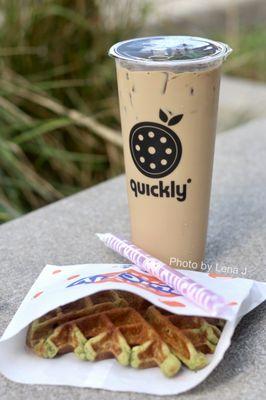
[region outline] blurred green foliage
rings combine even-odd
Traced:
[[[231,44],[234,50],[228,59],[224,66],[224,72],[232,75],[250,79],[258,80],[266,82],[266,27],[264,26],[258,26],[249,30],[241,31],[234,37],[221,37],[221,39]]]
[[[107,50],[115,42],[139,35],[143,28],[147,13],[152,2],[144,0],[138,2],[127,0],[0,0],[0,185],[0,223],[6,221],[118,174],[123,170],[115,69],[114,62],[107,55]],[[223,40],[231,44],[234,49],[225,66],[225,72],[239,76],[266,81],[266,28],[262,27],[230,37],[226,35],[214,38]],[[150,34],[157,34],[155,26]]]
[[[123,1],[123,8],[120,0],[6,0],[0,2],[0,193],[0,222],[7,221],[26,212],[90,186],[122,171],[121,137],[119,131],[119,119],[115,70],[114,61],[107,56],[107,51],[113,43],[136,35],[143,23],[147,9],[145,0],[141,6],[136,7],[132,1]]]

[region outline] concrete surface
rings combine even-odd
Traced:
[[[0,227],[0,280],[1,284],[0,301],[0,327],[1,334],[45,263],[64,264],[94,262],[118,262],[123,260],[103,246],[96,238],[94,232],[110,231],[128,236],[129,230],[124,178],[122,176],[6,224]],[[215,165],[206,262],[232,267],[247,268],[247,277],[266,281],[265,265],[266,253],[265,243],[266,239],[266,119],[254,121],[234,130],[219,134],[217,139]],[[243,319],[237,329],[231,346],[220,365],[201,385],[187,393],[179,396],[179,399],[201,400],[262,399],[265,394],[265,379],[266,359],[265,355],[266,337],[265,333],[266,319],[265,304],[259,307]],[[130,393],[119,393],[96,390],[49,386],[30,386],[13,383],[0,376],[0,400],[24,399],[31,400],[38,398],[40,400],[90,399],[97,400],[113,399],[120,400],[152,400],[154,396],[139,395]]]
[[[244,123],[254,118],[266,116],[266,85],[263,83],[250,80],[226,76],[222,76],[221,82],[219,106],[218,121],[217,131],[223,131]]]

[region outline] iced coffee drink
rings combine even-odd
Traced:
[[[226,45],[199,38],[183,37],[159,37],[132,40],[115,45],[109,52],[116,57],[117,74],[128,196],[131,221],[132,240],[137,245],[154,256],[174,267],[182,268],[184,260],[200,264],[204,256],[208,218],[219,89],[221,63],[230,50]]]

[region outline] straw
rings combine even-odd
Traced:
[[[166,264],[148,254],[130,242],[120,238],[110,233],[106,233],[104,234],[97,234],[98,238],[105,243],[105,245],[129,260],[141,269],[155,277],[171,287],[199,307],[210,313],[211,316],[216,316],[223,310],[228,307],[224,298],[210,290],[188,277],[182,272],[179,270],[173,269]]]

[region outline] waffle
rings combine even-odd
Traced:
[[[129,292],[117,290],[118,291],[116,291],[120,298],[127,302],[128,306],[132,307],[133,308],[142,315],[144,315],[147,309],[151,304],[147,300],[142,298],[142,297],[136,295],[136,294]]]
[[[127,302],[114,291],[113,290],[98,293],[85,297],[73,302],[57,308],[49,312],[35,321],[31,324],[27,334],[27,345],[33,349],[42,342],[51,334],[52,334],[55,328],[62,324],[92,313],[100,312],[115,307],[126,306]],[[36,353],[38,353],[38,346],[36,347]]]
[[[165,343],[167,343],[173,353],[190,369],[194,370],[202,368],[208,363],[205,354],[213,353],[218,342],[221,332],[218,327],[207,322],[204,318],[187,316],[175,315],[163,310],[160,310],[154,306],[150,306],[146,312],[146,319],[156,330]]]
[[[31,324],[27,334],[27,345],[39,356],[46,358],[52,358],[72,351],[81,360],[93,361],[114,358],[122,365],[137,368],[159,367],[166,376],[170,377],[175,375],[181,367],[181,360],[189,369],[198,369],[204,367],[208,362],[205,354],[213,352],[220,336],[220,331],[218,327],[209,323],[204,318],[177,316],[152,306],[149,302],[131,293],[119,291],[105,291],[84,298],[56,309],[46,314]]]

